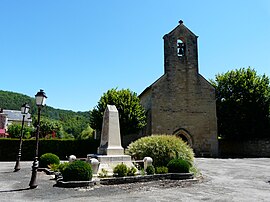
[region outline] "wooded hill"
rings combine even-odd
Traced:
[[[88,127],[90,120],[90,111],[82,112],[75,112],[71,110],[56,109],[52,107],[48,106],[47,106],[42,109],[42,117],[45,117],[51,120],[53,120],[60,121],[62,125],[65,132],[69,134],[71,134],[75,137],[81,133],[84,129]],[[35,99],[29,96],[22,94],[19,93],[0,90],[0,108],[12,110],[20,110],[22,104],[27,103],[30,105],[30,112],[33,118],[38,115],[37,114],[37,107],[35,103]]]

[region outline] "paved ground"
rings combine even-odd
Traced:
[[[198,183],[187,182],[183,183],[179,181],[160,181],[144,183],[138,183],[122,185],[102,186],[87,189],[83,188],[70,189],[54,187],[55,182],[52,177],[42,173],[38,173],[38,182],[39,186],[35,189],[28,189],[31,173],[31,162],[22,162],[21,171],[13,173],[14,162],[0,162],[0,201],[79,201],[97,201],[101,202],[106,201],[142,201],[146,202],[151,201],[239,201],[270,201],[270,158],[252,159],[210,159],[200,158],[195,161],[203,176],[203,180]]]

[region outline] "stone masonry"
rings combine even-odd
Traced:
[[[202,76],[198,73],[198,63],[197,36],[194,34],[180,21],[177,27],[163,37],[164,41],[164,74],[156,81],[142,92],[139,97],[147,113],[147,127],[142,131],[143,135],[162,134],[172,134],[180,137],[191,145],[197,156],[218,156],[217,126],[215,92],[214,87]]]

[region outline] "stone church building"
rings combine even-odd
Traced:
[[[215,92],[214,88],[198,71],[198,57],[197,36],[193,33],[180,21],[177,27],[163,37],[164,41],[164,74],[156,81],[142,92],[139,96],[140,100],[146,111],[147,115],[147,126],[142,132],[144,136],[154,134],[171,134],[179,136],[191,146],[197,156],[218,156],[217,126]]]

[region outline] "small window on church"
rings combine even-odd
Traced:
[[[185,43],[180,39],[178,39],[177,42],[177,53],[178,57],[183,57],[185,54]]]

